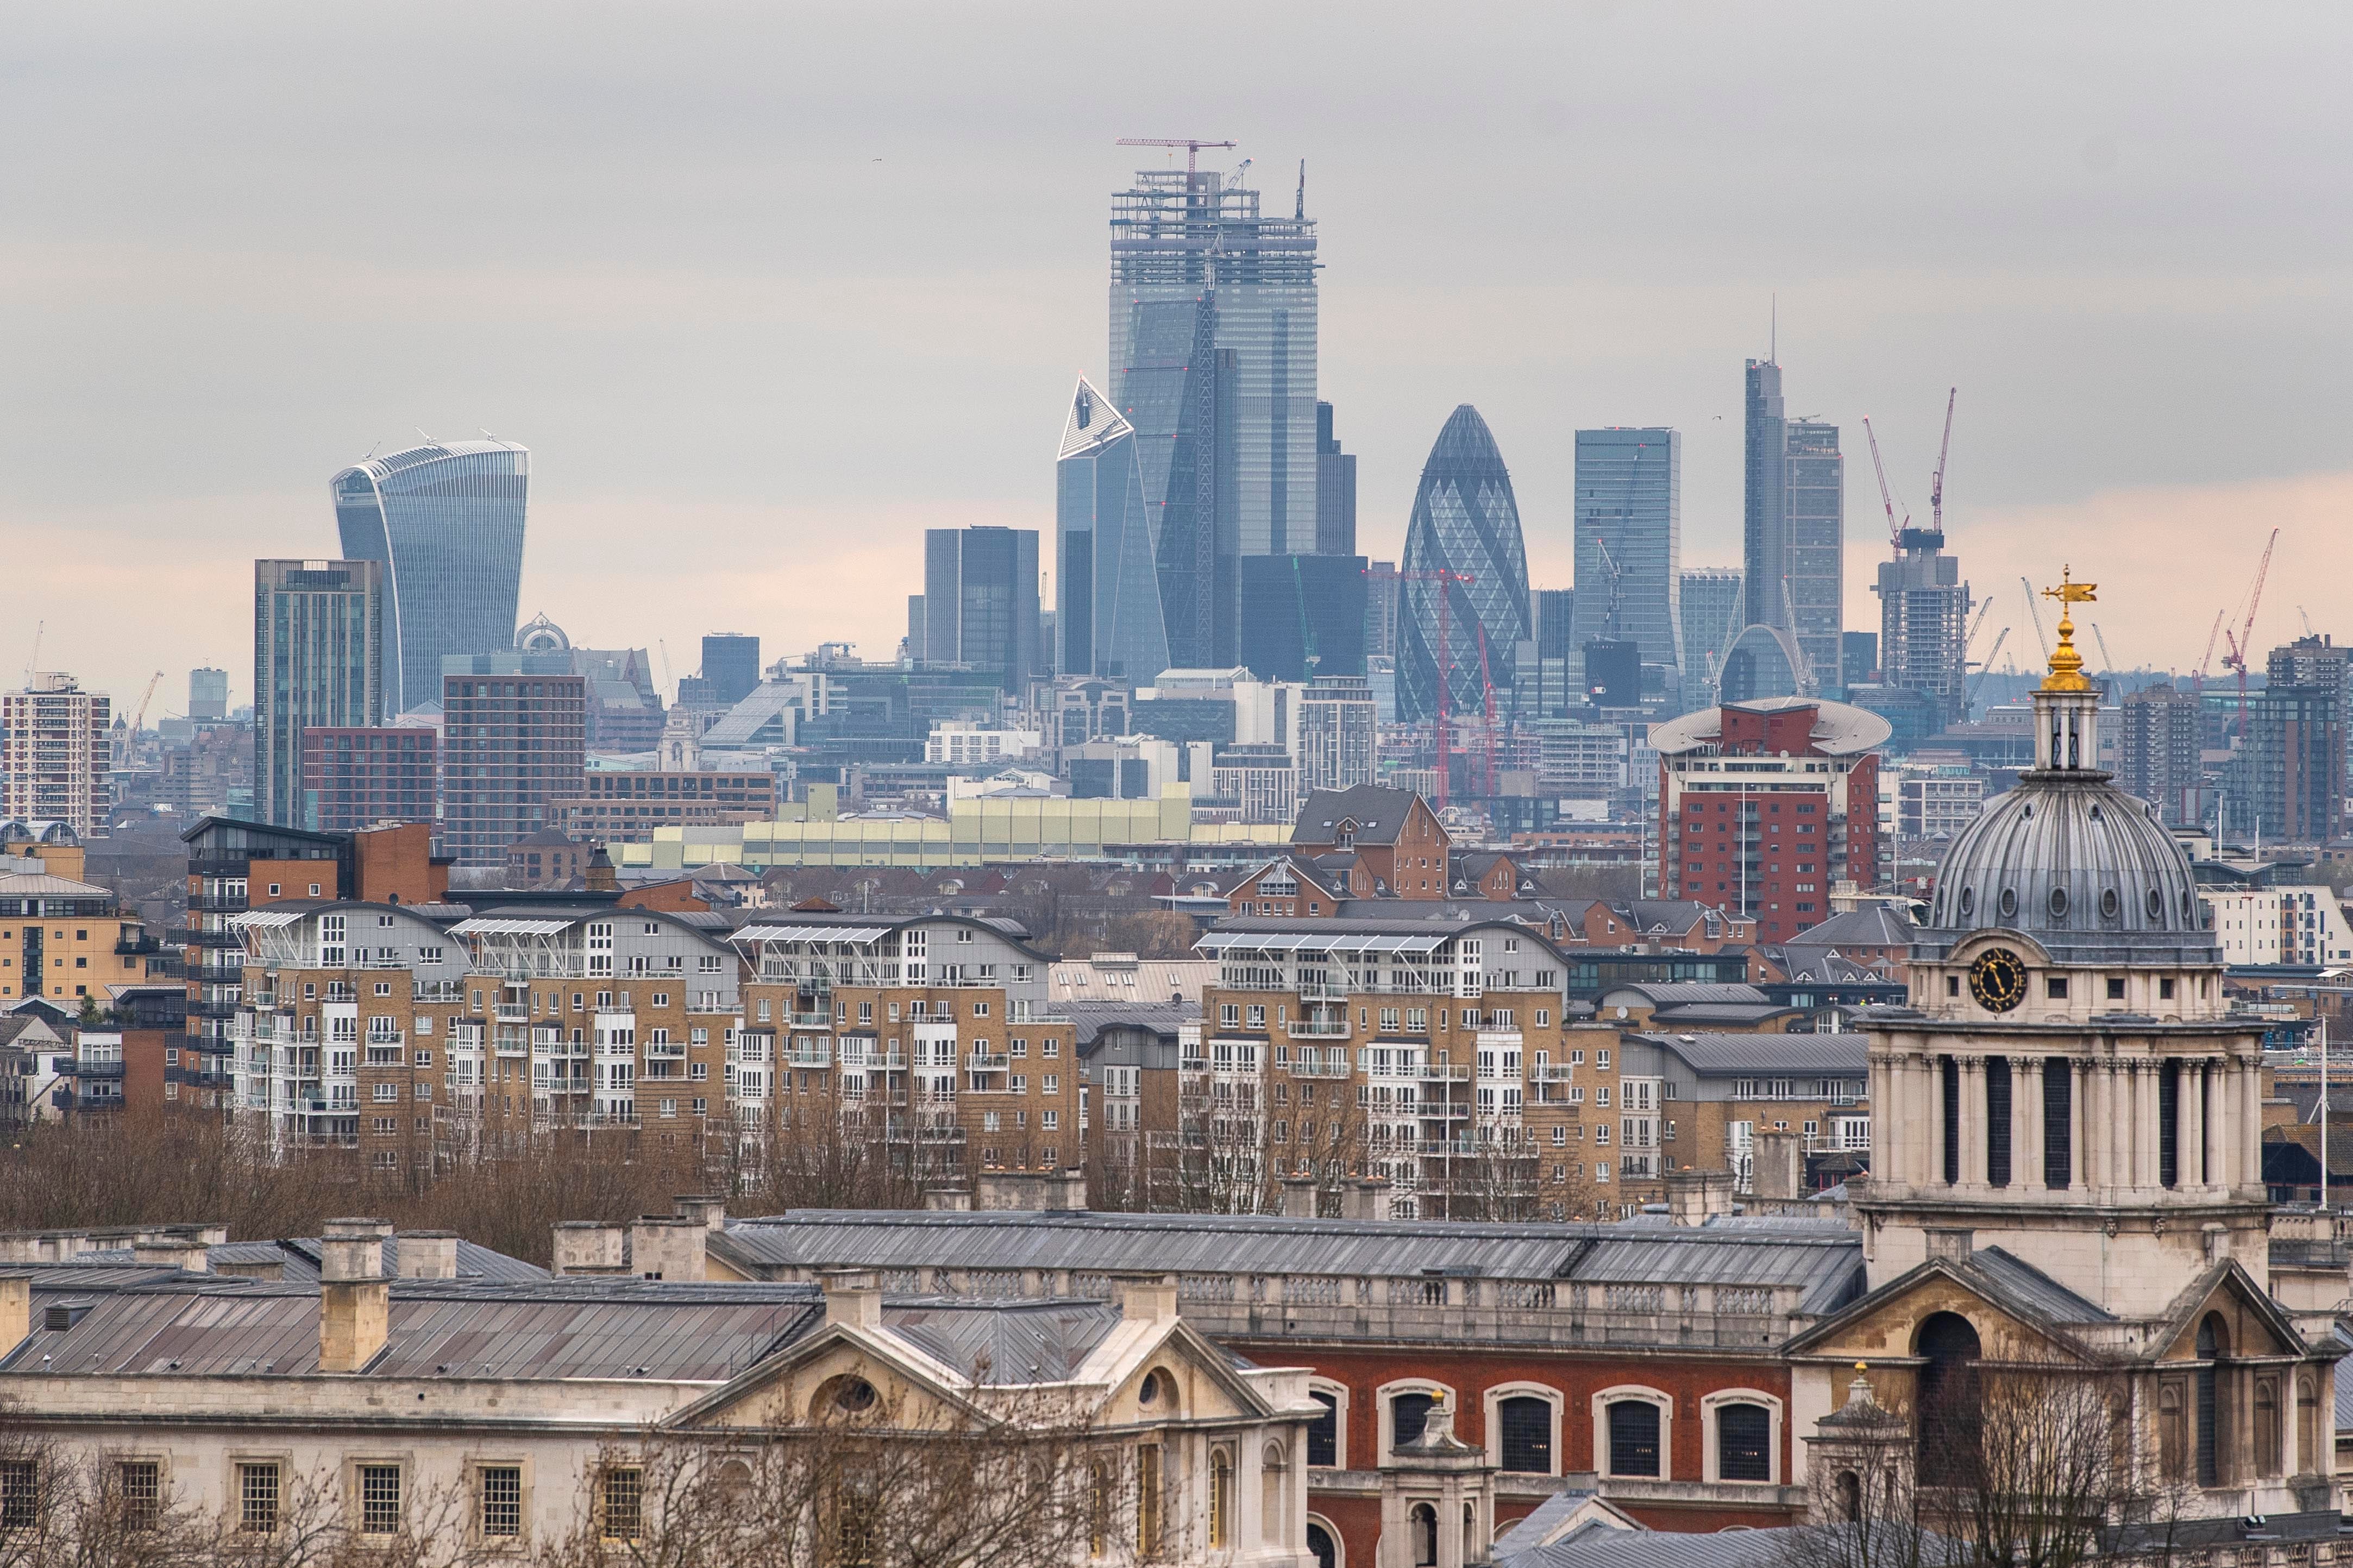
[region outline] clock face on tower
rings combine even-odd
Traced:
[[[2013,952],[1999,948],[1987,951],[1972,963],[1968,976],[1971,994],[1979,1005],[1991,1012],[2005,1013],[2017,1007],[2024,999],[2027,983],[2026,967]]]

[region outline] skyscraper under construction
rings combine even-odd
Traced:
[[[1967,715],[1966,644],[1971,599],[1969,585],[1960,579],[1958,559],[1943,552],[1946,536],[1940,530],[1905,527],[1895,537],[1895,558],[1880,564],[1873,590],[1882,601],[1880,662],[1882,684],[1920,691],[1933,700],[1940,729],[1964,721]]]

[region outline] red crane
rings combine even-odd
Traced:
[[[2218,609],[2203,655],[2193,674],[2193,694],[2202,694],[2203,682],[2212,659],[2215,644],[2219,639],[2227,610]]]
[[[1483,702],[1484,734],[1482,763],[1483,794],[1492,801],[1495,795],[1494,780],[1496,753],[1498,749],[1494,692],[1490,668],[1483,622],[1478,627],[1480,659]]]
[[[2239,632],[2234,636],[2226,628],[2223,634],[2226,641],[2225,668],[2235,670],[2238,678],[2239,699],[2236,733],[2242,744],[2245,737],[2248,702],[2248,675],[2247,656],[2251,646],[2252,631],[2272,555],[2279,535],[2276,526],[2271,533],[2245,603],[2245,614]]]
[[[1440,568],[1428,571],[1401,571],[1397,574],[1400,582],[1426,582],[1438,584],[1438,648],[1435,656],[1437,684],[1436,710],[1432,720],[1436,769],[1436,805],[1442,810],[1449,801],[1450,670],[1452,656],[1450,630],[1450,584],[1472,584],[1477,581],[1474,574]],[[1483,626],[1481,631],[1483,656]],[[1492,709],[1492,687],[1488,697]]]
[[[1908,511],[1901,523],[1897,520],[1894,501],[1885,477],[1880,453],[1869,416],[1862,419],[1890,531],[1891,544],[1900,551],[1902,530],[1909,523]]]

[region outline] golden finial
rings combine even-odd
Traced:
[[[2050,655],[2048,664],[2050,672],[2040,689],[2053,692],[2081,692],[2092,689],[2091,682],[2081,674],[2084,659],[2073,643],[2073,625],[2070,615],[2073,604],[2096,602],[2096,584],[2073,582],[2071,566],[2063,566],[2063,579],[2060,586],[2042,590],[2042,595],[2060,601],[2063,614],[2057,626],[2058,643]]]

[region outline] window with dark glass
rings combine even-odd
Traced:
[[[1642,1400],[1619,1400],[1607,1406],[1611,1475],[1628,1477],[1657,1477],[1661,1476],[1661,1411],[1657,1405]]]
[[[1770,1414],[1767,1406],[1747,1403],[1721,1405],[1716,1411],[1719,1479],[1729,1481],[1769,1481],[1771,1478]]]
[[[2042,1074],[2043,1178],[2046,1187],[2062,1191],[2072,1184],[2072,1067],[2067,1058],[2045,1058]]]
[[[2179,1143],[2181,1077],[2179,1059],[2168,1059],[2161,1064],[2158,1079],[2158,1174],[2161,1186],[2171,1188],[2179,1184]]]
[[[1338,1463],[1338,1421],[1335,1395],[1320,1391],[1313,1391],[1311,1395],[1321,1408],[1321,1413],[1309,1424],[1307,1442],[1307,1463],[1312,1467],[1335,1468]]]
[[[1987,1124],[1987,1178],[1989,1184],[1998,1187],[2009,1185],[2011,1178],[2011,1116],[2012,1103],[2010,1062],[2005,1058],[1988,1058],[1984,1065]]]
[[[1391,1402],[1392,1447],[1399,1447],[1417,1441],[1424,1432],[1429,1413],[1437,1402],[1432,1394],[1409,1393],[1394,1396]]]
[[[1960,1096],[1958,1062],[1950,1057],[1939,1058],[1942,1117],[1942,1155],[1944,1181],[1949,1184],[1958,1184],[1960,1172]]]
[[[1552,1404],[1541,1398],[1525,1395],[1509,1397],[1498,1403],[1501,1468],[1506,1472],[1549,1474],[1552,1469]]]

